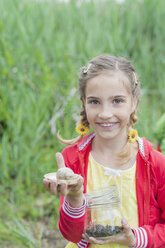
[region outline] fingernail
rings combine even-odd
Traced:
[[[56,154],[56,157],[59,157],[60,155],[60,153],[58,151]]]
[[[127,224],[127,222],[124,218],[122,221],[122,224]]]

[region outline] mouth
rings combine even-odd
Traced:
[[[110,122],[112,123],[97,123],[99,126],[104,127],[111,127],[117,124],[119,122],[112,122],[114,123]]]

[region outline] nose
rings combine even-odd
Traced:
[[[109,106],[104,106],[101,108],[99,113],[98,116],[100,119],[106,120],[112,117],[113,116],[113,112],[111,107],[108,105]]]

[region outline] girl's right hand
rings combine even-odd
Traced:
[[[48,180],[47,179],[43,179],[43,184],[44,186],[51,194],[56,195],[60,194],[61,195],[65,197],[72,207],[78,207],[82,206],[83,202],[83,179],[80,175],[80,177],[78,180],[77,184],[71,185],[67,185],[67,183],[65,183],[57,184],[57,182]],[[58,152],[57,154],[56,152],[56,159],[58,167],[59,168],[64,168],[65,166],[64,160],[62,154]]]

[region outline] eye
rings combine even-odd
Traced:
[[[92,100],[90,100],[89,103],[92,104],[99,104],[99,101],[94,99]]]
[[[114,104],[118,104],[123,103],[123,99],[119,98],[115,98],[113,101]]]

